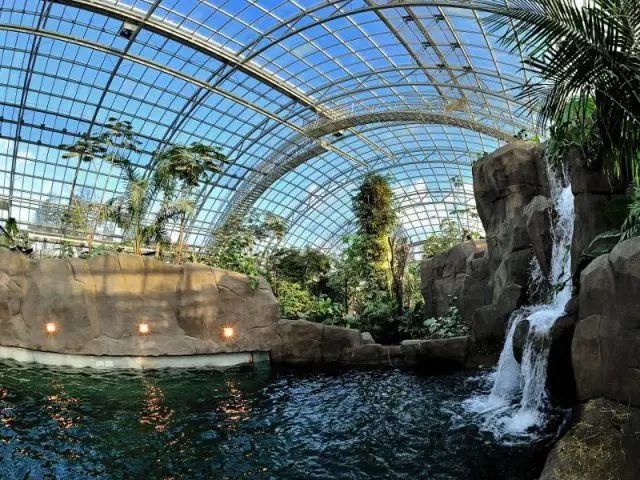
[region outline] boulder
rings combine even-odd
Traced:
[[[635,406],[640,406],[640,238],[633,238],[617,245],[610,254],[597,257],[582,271],[580,283],[578,318],[572,343],[572,362],[575,374],[578,399],[584,401],[602,396]]]
[[[585,250],[596,236],[607,231],[620,227],[619,221],[608,215],[607,208],[611,203],[623,198],[628,185],[624,180],[612,178],[600,169],[591,169],[575,150],[568,155],[567,162],[572,191],[574,195],[575,218],[572,245],[572,272],[576,272],[580,257]]]
[[[282,320],[276,325],[277,340],[271,350],[271,360],[275,363],[302,364],[340,364],[349,363],[348,353],[353,349],[362,345],[361,332],[352,329],[299,320]]]
[[[528,236],[530,240],[533,252],[545,276],[549,275],[551,266],[552,248],[552,217],[554,210],[554,205],[551,199],[542,195],[538,195],[531,200],[524,209],[524,215],[526,223]]]
[[[620,480],[637,480],[640,469],[640,410],[605,399],[599,398],[590,401],[577,409],[573,426],[556,444],[548,457],[540,480],[574,479],[589,480],[613,479]]]
[[[367,332],[362,332],[361,335],[361,343],[364,344],[375,344],[375,341],[372,336],[371,333]]]
[[[456,337],[443,339],[421,340],[406,340],[401,343],[401,347],[405,364],[412,364],[424,369],[437,370],[461,367],[465,365],[468,357],[471,343],[470,337],[466,336]]]
[[[513,355],[517,362],[521,363],[524,349],[527,339],[529,333],[530,325],[529,321],[526,318],[517,324],[514,331],[512,339],[512,343]]]
[[[487,263],[489,300],[483,308],[476,308],[473,314],[472,336],[478,344],[497,343],[503,341],[506,325],[510,314],[528,299],[527,287],[531,260],[534,255],[534,244],[540,258],[547,259],[550,242],[546,238],[548,203],[543,200],[550,195],[544,156],[544,146],[531,142],[515,141],[482,158],[473,166],[474,190],[478,212],[486,232],[487,244]],[[526,216],[525,207],[529,208]]]
[[[421,292],[425,302],[424,313],[427,318],[445,316],[448,310],[452,304],[456,305],[460,311],[463,318],[470,323],[473,311],[486,303],[488,299],[487,280],[486,243],[482,240],[472,240],[461,243],[442,253],[423,260],[421,270]]]

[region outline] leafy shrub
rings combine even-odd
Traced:
[[[469,328],[464,322],[460,314],[458,309],[455,305],[451,305],[448,310],[445,316],[436,318],[432,317],[424,321],[426,336],[430,338],[447,338],[466,335],[469,333]]]
[[[316,300],[309,291],[298,283],[287,281],[278,282],[278,300],[281,317],[288,318],[298,319],[302,314],[306,314],[312,311],[316,305]]]

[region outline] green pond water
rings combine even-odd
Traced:
[[[508,479],[526,480],[538,477],[549,442],[508,445],[475,428],[461,413],[460,402],[485,388],[482,379],[459,375],[433,377],[397,370],[322,372],[281,370],[265,365],[225,371],[189,370],[169,370],[152,372],[68,370],[0,361],[0,479],[73,479],[96,478],[123,479],[224,479],[228,478],[277,479],[371,479],[375,478],[495,480]]]

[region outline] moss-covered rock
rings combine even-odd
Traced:
[[[640,410],[626,406],[616,402],[600,398],[588,402],[580,407],[576,415],[575,423],[567,433],[556,445],[549,456],[540,480],[637,480],[640,475]]]

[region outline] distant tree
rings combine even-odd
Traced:
[[[287,226],[285,220],[281,217],[272,213],[258,214],[253,214],[246,218],[232,216],[225,225],[212,233],[212,242],[201,257],[201,261],[212,266],[237,272],[252,276],[257,275],[262,268],[267,254],[257,251],[257,245],[270,239],[281,240],[287,232]]]
[[[430,257],[446,251],[456,245],[468,239],[477,238],[480,236],[478,232],[465,230],[460,228],[457,221],[450,218],[444,218],[440,224],[440,231],[427,237],[423,244],[423,253],[424,257]]]
[[[359,256],[362,263],[362,280],[369,282],[369,286],[388,291],[390,284],[390,278],[388,262],[390,255],[388,241],[397,220],[393,202],[393,193],[386,177],[373,173],[368,173],[364,178],[352,203],[358,229],[359,242],[353,244],[350,248],[360,248]]]
[[[397,230],[393,235],[388,237],[389,245],[391,254],[390,259],[390,269],[393,281],[392,283],[394,296],[396,303],[396,313],[401,316],[404,306],[404,288],[407,272],[407,268],[411,253],[411,248],[405,235],[401,230]]]
[[[195,211],[196,200],[194,196],[194,191],[204,179],[206,173],[221,173],[222,164],[227,162],[228,158],[223,152],[221,147],[205,145],[198,143],[194,143],[189,146],[181,145],[174,145],[158,154],[156,173],[158,177],[164,179],[164,183],[161,188],[164,192],[164,198],[163,207],[167,212],[171,211],[179,223],[175,262],[177,264],[181,263],[184,244],[184,234],[185,224]]]
[[[326,286],[331,265],[331,258],[320,250],[309,247],[302,249],[290,248],[280,248],[269,254],[266,261],[266,271],[269,279],[272,284],[277,286],[278,282],[287,281],[296,283],[306,286],[313,294],[317,295],[326,294],[327,290]]]

